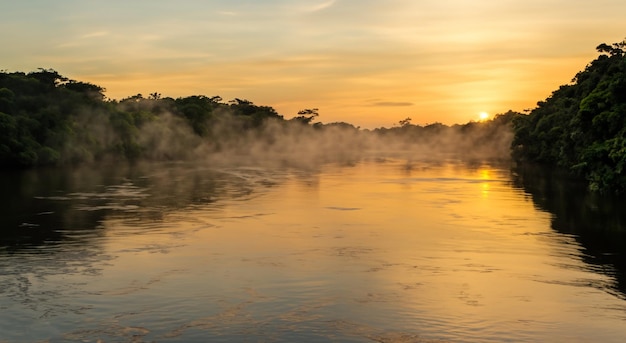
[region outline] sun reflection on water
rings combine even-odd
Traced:
[[[345,340],[398,342],[428,340],[479,342],[487,340],[528,342],[594,338],[599,333],[626,333],[606,310],[621,305],[598,286],[612,280],[584,266],[581,247],[575,238],[550,230],[551,215],[537,210],[522,190],[510,187],[508,169],[486,164],[477,166],[454,162],[438,164],[389,160],[382,162],[364,162],[350,167],[329,165],[316,172],[225,169],[214,173],[210,183],[181,177],[177,183],[163,179],[164,185],[151,185],[145,196],[131,198],[134,207],[117,207],[100,222],[103,233],[98,239],[102,260],[91,257],[84,269],[68,263],[57,270],[48,262],[45,278],[37,278],[36,268],[20,267],[21,285],[0,277],[0,289],[10,296],[0,306],[18,314],[25,310],[14,300],[55,295],[45,300],[49,320],[65,320],[67,330],[61,338],[86,341],[130,339],[202,341],[217,337],[233,341],[274,338],[278,341]],[[62,312],[64,301],[81,310],[75,313]],[[165,193],[178,195],[166,197],[170,207],[155,199]],[[200,199],[186,205],[182,199]],[[87,211],[83,203],[76,211]],[[89,211],[106,211],[99,207]]]

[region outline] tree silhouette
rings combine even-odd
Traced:
[[[409,117],[408,117],[404,119],[399,121],[398,124],[402,127],[410,126],[411,124],[411,120],[413,120]]]
[[[298,116],[294,117],[292,120],[299,122],[306,125],[310,124],[313,120],[314,119],[319,116],[319,109],[317,108],[309,108],[298,111]]]

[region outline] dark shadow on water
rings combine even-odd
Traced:
[[[533,202],[539,209],[552,214],[551,228],[560,233],[571,235],[584,247],[583,260],[592,270],[609,276],[615,280],[614,285],[609,285],[607,291],[626,300],[626,196],[605,195],[589,192],[584,182],[570,177],[561,172],[537,166],[518,166],[513,169],[513,178],[514,186],[521,188],[531,197]]]
[[[72,211],[74,203],[68,195],[76,190],[81,188],[80,183],[85,181],[81,178],[77,179],[75,174],[64,172],[59,169],[49,170],[3,171],[0,176],[0,188],[4,191],[0,201],[0,231],[0,247],[10,251],[15,251],[25,248],[35,252],[37,248],[43,245],[54,246],[64,242],[70,232],[88,230],[95,234],[99,222],[103,219],[104,213],[100,212]]]
[[[86,308],[80,302],[68,302],[67,297],[86,295],[83,289],[84,277],[101,275],[107,266],[118,257],[106,249],[109,237],[123,240],[139,234],[158,234],[186,229],[162,225],[166,216],[184,211],[219,211],[230,202],[248,199],[282,181],[283,176],[261,169],[181,163],[152,163],[150,164],[94,166],[16,171],[0,171],[0,188],[3,192],[0,201],[0,307],[19,320],[27,321],[67,314],[82,315]],[[167,247],[147,245],[144,251],[168,253]],[[13,325],[1,315],[0,332]],[[211,222],[199,224],[202,228],[212,228]],[[12,305],[19,309],[11,312]],[[177,235],[171,235],[173,241]]]
[[[147,164],[95,166],[76,168],[63,168],[0,172],[0,189],[4,190],[0,201],[0,253],[26,251],[30,253],[54,252],[56,248],[62,249],[72,246],[82,247],[98,243],[98,238],[105,235],[103,223],[108,218],[127,219],[139,224],[160,221],[164,215],[176,210],[196,206],[212,206],[219,209],[220,200],[246,198],[254,195],[257,189],[271,187],[281,180],[260,169],[219,167],[187,163]]]

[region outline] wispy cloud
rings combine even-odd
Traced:
[[[306,9],[307,12],[316,12],[324,10],[333,6],[336,2],[336,0],[329,0],[324,2],[316,4]]]
[[[371,104],[371,106],[384,107],[404,107],[413,106],[414,104],[410,102],[397,102],[387,101],[383,101],[381,102],[376,102]]]
[[[232,11],[225,11],[221,10],[216,12],[220,15],[227,16],[237,16],[238,14],[238,12]]]
[[[595,55],[594,46],[623,39],[623,14],[626,10],[626,0],[603,0],[600,8],[595,1],[571,0],[572,7],[532,0],[528,1],[394,0],[383,1],[371,0],[348,1],[336,0],[263,1],[243,0],[181,1],[153,0],[148,12],[144,6],[127,6],[127,1],[111,0],[106,2],[61,1],[47,3],[36,9],[28,1],[7,2],[0,14],[0,25],[11,35],[0,35],[0,46],[11,47],[0,51],[0,59],[5,68],[28,71],[40,66],[52,67],[70,77],[105,86],[110,97],[119,98],[140,92],[159,91],[172,97],[213,92],[225,97],[245,97],[258,103],[274,106],[280,113],[292,114],[303,108],[316,107],[323,109],[324,121],[347,121],[362,125],[369,121],[371,126],[386,125],[410,114],[418,122],[465,122],[473,113],[484,111],[495,113],[509,109],[518,110],[531,107],[561,83],[565,83]]]
[[[85,39],[100,37],[108,36],[111,33],[107,31],[95,31],[93,32],[87,33],[81,36],[80,38]]]

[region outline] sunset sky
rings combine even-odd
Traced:
[[[51,68],[72,79],[94,83],[107,89],[106,96],[115,99],[158,92],[164,96],[221,95],[226,101],[236,97],[273,107],[288,119],[304,108],[319,108],[321,122],[345,121],[365,128],[388,127],[410,116],[415,124],[441,122],[447,124],[462,123],[478,119],[481,112],[494,113],[532,108],[560,85],[567,83],[597,55],[595,48],[598,44],[618,42],[626,38],[626,1],[622,0],[488,0],[227,0],[131,0],[88,1],[84,0],[28,0],[0,2],[0,70],[29,72],[40,68]]]

